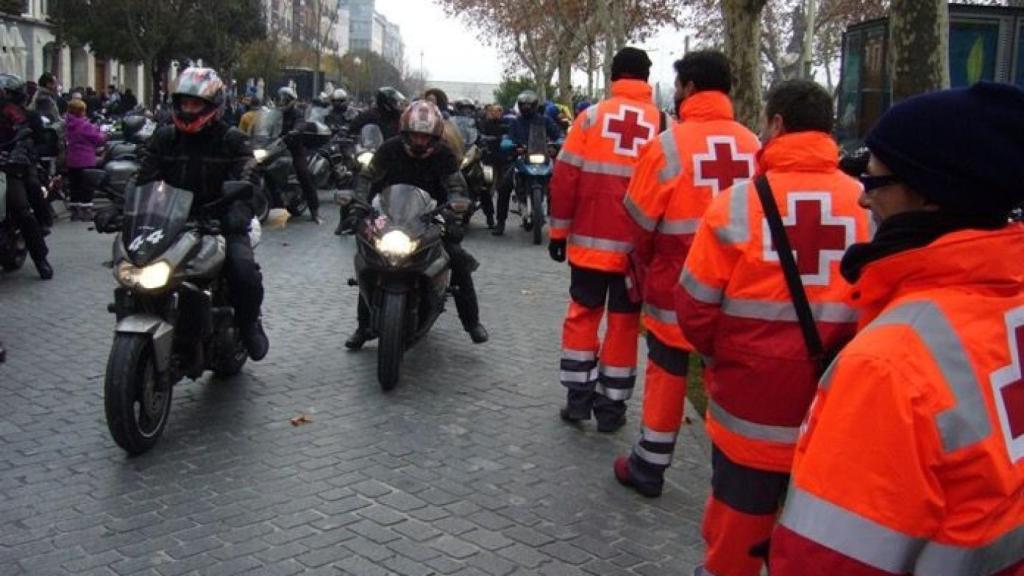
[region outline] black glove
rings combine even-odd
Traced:
[[[551,239],[548,246],[550,257],[557,262],[564,262],[566,258],[567,241],[564,239]]]

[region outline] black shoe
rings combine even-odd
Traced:
[[[560,416],[562,420],[571,423],[577,423],[582,421],[591,420],[591,413],[589,408],[586,409],[577,407],[565,406],[560,409]]]
[[[498,221],[494,226],[491,234],[494,236],[503,236],[505,228],[505,221]]]
[[[614,473],[618,482],[624,486],[632,488],[637,492],[642,495],[649,498],[654,498],[661,495],[663,487],[663,481],[655,483],[650,483],[638,482],[633,476],[629,464],[629,457],[625,456],[620,456],[615,461],[613,465]]]
[[[357,328],[355,332],[346,340],[344,344],[346,348],[353,350],[358,350],[362,348],[365,343],[373,338],[373,336],[369,329],[361,328]]]
[[[344,233],[344,219],[340,220],[334,231],[334,235],[338,236],[342,236]]]
[[[50,280],[54,275],[54,270],[45,258],[43,258],[34,262],[38,273],[42,280]]]
[[[467,330],[474,344],[479,344],[484,343],[488,341],[489,337],[488,333],[482,324],[478,323],[475,326]]]
[[[485,214],[486,220],[486,224],[488,229],[493,229],[495,226],[495,220],[493,215],[489,214],[487,214],[486,216]]]
[[[598,419],[597,428],[598,432],[605,433],[613,433],[619,430],[626,422],[626,416],[624,414],[608,419]]]
[[[242,339],[250,357],[255,361],[260,361],[265,357],[269,349],[269,341],[264,331],[261,320],[257,321],[242,329]]]

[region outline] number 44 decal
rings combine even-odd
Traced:
[[[147,243],[155,245],[159,243],[164,238],[164,234],[162,230],[158,229],[148,234],[143,233],[136,237],[131,243],[128,248],[132,251],[138,250],[142,247],[143,243]]]

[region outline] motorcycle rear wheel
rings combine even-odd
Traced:
[[[390,391],[396,386],[399,380],[402,360],[405,348],[404,328],[407,297],[405,294],[385,293],[382,305],[380,332],[378,348],[378,380],[383,391]]]
[[[542,232],[544,219],[543,208],[543,190],[538,187],[533,189],[532,193],[531,202],[532,216],[531,216],[533,244],[538,246],[542,241]]]
[[[305,200],[300,198],[290,203],[286,208],[289,213],[294,217],[300,216],[305,212],[307,208],[307,204]]]
[[[172,391],[170,387],[162,391],[158,389],[158,376],[150,336],[143,334],[116,334],[108,361],[105,380],[104,402],[107,425],[115,443],[131,455],[143,454],[154,446],[164,431],[171,405]]]
[[[252,201],[254,209],[254,215],[258,218],[261,223],[265,222],[270,213],[271,205],[270,207],[271,202],[264,190],[260,190],[255,193],[252,198]]]
[[[7,272],[12,272],[21,268],[26,260],[27,254],[27,250],[24,239],[17,231],[8,230],[0,232],[7,237],[3,239],[4,251],[0,255],[0,267]]]

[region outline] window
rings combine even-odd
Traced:
[[[952,22],[950,30],[950,77],[952,86],[957,87],[969,86],[981,80],[995,80],[999,30],[999,22]]]

